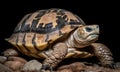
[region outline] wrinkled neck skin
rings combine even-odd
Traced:
[[[82,48],[87,46],[90,45],[90,42],[86,40],[87,41],[84,41],[82,40],[78,31],[78,29],[74,31],[72,35],[71,33],[71,35],[66,41],[66,45],[70,48],[75,48],[73,47],[78,48]]]

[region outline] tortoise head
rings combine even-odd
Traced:
[[[81,26],[77,29],[77,33],[75,34],[77,34],[76,38],[77,36],[76,40],[79,42],[81,43],[79,44],[86,45],[84,46],[89,45],[97,40],[99,35],[99,26],[97,25],[83,25],[85,26]]]

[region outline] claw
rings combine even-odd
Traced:
[[[43,64],[41,69],[44,69],[45,70],[49,68],[49,65],[47,64]]]
[[[53,69],[51,65],[50,70],[50,72],[53,72]]]
[[[115,63],[115,66],[118,68],[120,68],[120,62],[116,62],[118,63]]]
[[[105,67],[113,69],[116,69],[117,68],[115,64],[113,63],[111,64],[109,64],[105,65]]]
[[[49,69],[51,71],[49,72],[53,72],[53,70],[52,66],[51,66],[47,64],[43,64],[41,70],[42,71]]]

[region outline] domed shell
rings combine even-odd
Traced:
[[[58,39],[64,36],[69,33],[76,28],[81,25],[85,25],[85,24],[81,18],[74,14],[69,11],[63,9],[59,9],[54,8],[50,9],[39,10],[35,12],[25,15],[23,18],[16,27],[12,35],[7,39],[6,40],[12,44],[19,50],[22,52],[27,54],[30,50],[31,53],[37,53],[39,51],[43,50],[49,45]]]

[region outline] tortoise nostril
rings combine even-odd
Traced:
[[[91,32],[92,30],[92,28],[88,27],[87,27],[84,29],[88,32]]]
[[[99,28],[99,25],[97,25],[96,28]]]

